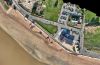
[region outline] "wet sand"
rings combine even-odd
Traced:
[[[41,63],[29,55],[23,48],[19,46],[17,42],[13,39],[4,31],[0,28],[0,65],[46,65],[42,63]]]

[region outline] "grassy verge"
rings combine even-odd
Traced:
[[[96,33],[88,33],[90,32],[85,33],[85,42],[84,46],[89,50],[94,51],[100,53],[100,28],[97,28],[95,32]]]
[[[58,17],[59,12],[60,14],[59,9],[55,8],[48,8],[48,10],[45,10],[44,13],[44,18],[52,21],[57,21],[59,16]]]
[[[38,24],[51,34],[53,34],[57,32],[57,27],[52,25],[41,23],[43,22],[37,22]]]
[[[46,0],[46,8],[44,12],[44,17],[49,20],[56,21],[57,21],[60,13],[63,2],[63,0],[58,0],[58,3],[56,2],[57,0]],[[57,3],[56,5],[55,7],[55,3]]]

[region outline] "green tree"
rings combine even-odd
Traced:
[[[56,0],[55,5],[54,3],[54,7],[57,7],[58,3],[58,0]]]
[[[100,19],[97,15],[96,20],[96,22],[99,22],[100,20],[98,19]]]
[[[35,12],[38,5],[38,2],[35,2],[33,8],[32,9],[32,13],[36,13]]]
[[[96,22],[96,18],[93,17],[91,20],[92,23]]]
[[[94,17],[90,20],[92,21],[88,24],[93,25],[97,25],[95,26],[100,25],[99,21],[99,17]]]
[[[7,4],[10,5],[12,5],[12,0],[7,0]]]

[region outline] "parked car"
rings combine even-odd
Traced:
[[[65,16],[61,16],[60,19],[66,20],[66,17]]]
[[[69,14],[65,11],[63,11],[62,14],[67,16]]]

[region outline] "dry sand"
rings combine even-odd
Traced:
[[[17,42],[13,39],[6,33],[0,28],[0,65],[46,65],[42,63],[41,63],[35,59],[30,56],[24,49],[19,46]]]

